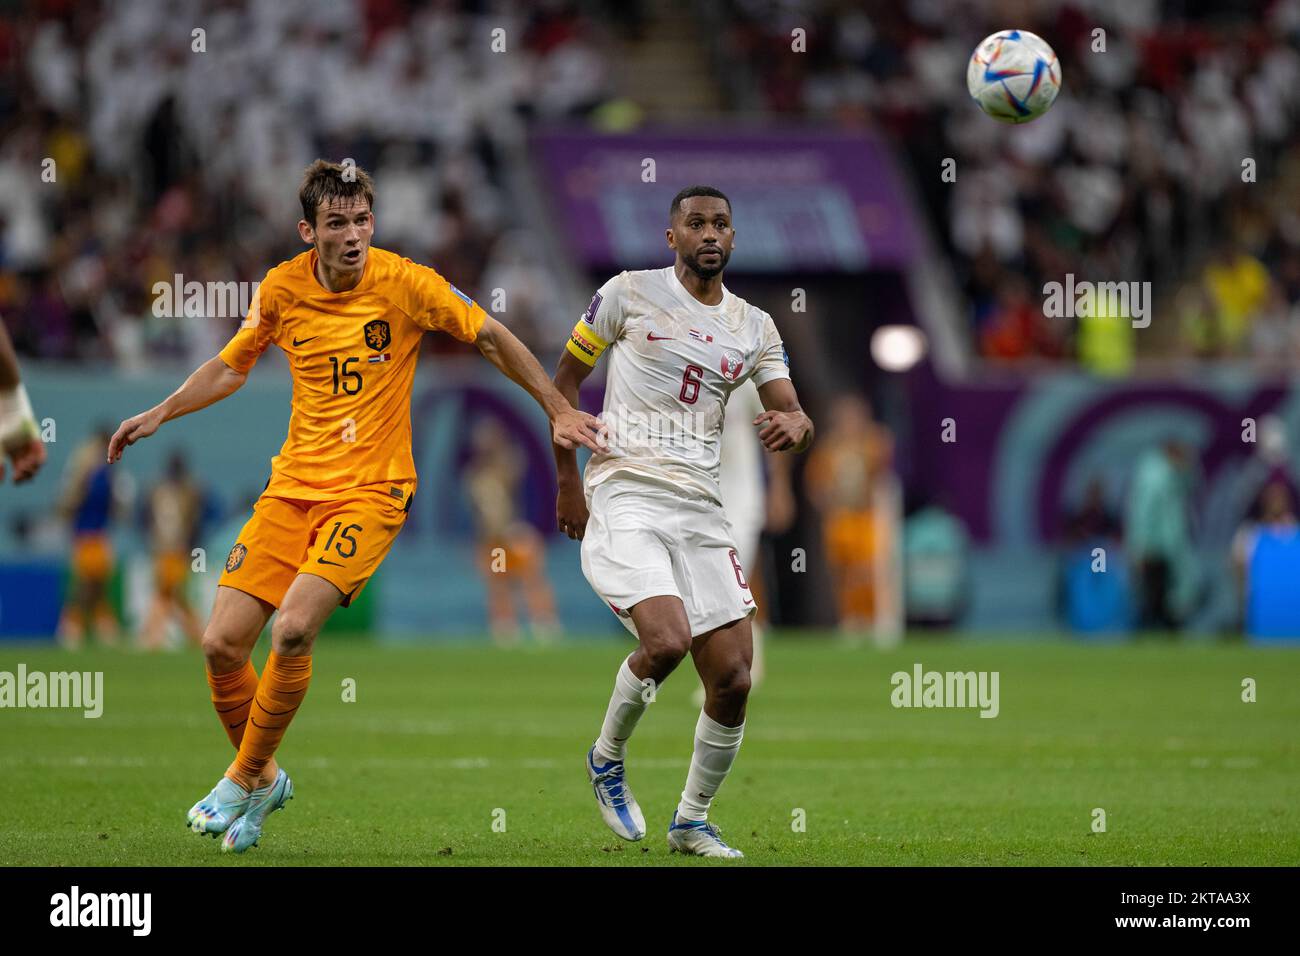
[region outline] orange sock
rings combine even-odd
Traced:
[[[258,675],[250,660],[246,662],[243,668],[226,674],[215,674],[208,669],[207,676],[215,709],[234,747],[239,749],[246,723],[259,683]]]
[[[271,652],[258,685],[250,716],[241,741],[233,770],[226,775],[248,790],[274,754],[292,718],[305,696],[310,682],[312,663],[311,656],[287,657]]]

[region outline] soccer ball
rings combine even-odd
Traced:
[[[1027,122],[1045,113],[1054,102],[1060,90],[1061,74],[1058,58],[1050,46],[1035,34],[1021,30],[1006,30],[990,35],[977,46],[968,64],[967,83],[970,95],[985,113],[1001,122],[1016,123]]]

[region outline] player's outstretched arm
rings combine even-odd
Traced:
[[[758,387],[759,397],[766,410],[755,418],[753,425],[762,425],[758,437],[768,451],[785,451],[804,452],[811,445],[814,435],[814,427],[812,421],[802,409],[792,382],[787,378],[777,378]]]
[[[125,447],[151,435],[165,422],[204,408],[228,396],[240,388],[248,376],[231,368],[217,355],[203,364],[171,395],[158,405],[122,422],[110,441],[107,452],[107,459],[110,464],[120,460]]]
[[[12,459],[15,483],[21,483],[33,477],[45,461],[46,453],[26,392],[21,383],[17,357],[5,327],[0,323],[0,482],[5,478],[6,458]]]
[[[582,539],[589,516],[577,462],[576,449],[553,444],[557,471],[558,494],[557,499],[557,521],[559,529],[573,539]],[[579,392],[581,384],[590,373],[593,367],[577,359],[566,349],[562,354],[553,382],[560,394],[575,408],[579,402]]]
[[[580,443],[594,451],[601,450],[600,421],[592,415],[577,410],[555,387],[531,352],[500,322],[488,315],[474,342],[481,353],[508,377],[527,391],[545,411],[551,422],[554,443],[564,448],[573,449]]]

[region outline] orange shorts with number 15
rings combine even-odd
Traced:
[[[356,597],[382,562],[405,521],[416,488],[413,481],[365,484],[326,502],[262,495],[255,504],[253,515],[241,531],[228,556],[219,584],[246,592],[278,607],[297,574],[313,574],[330,581],[342,592],[344,608]]]

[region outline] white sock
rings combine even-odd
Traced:
[[[624,760],[626,753],[626,743],[647,706],[641,682],[632,672],[626,658],[617,673],[613,694],[609,703],[600,735],[595,745],[596,755],[605,761]]]
[[[722,726],[702,711],[696,726],[694,750],[685,786],[677,811],[678,820],[705,821],[712,800],[728,774],[740,748],[744,730],[744,723],[735,727]]]

